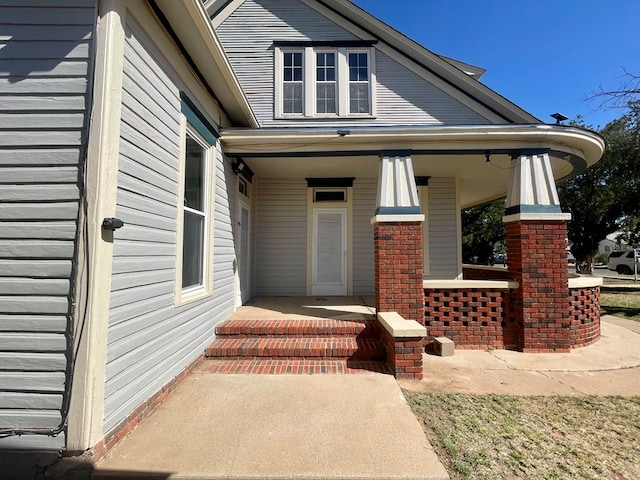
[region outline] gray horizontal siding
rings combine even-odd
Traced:
[[[456,279],[458,275],[458,220],[460,213],[457,207],[457,198],[456,181],[452,178],[430,178],[428,189],[428,205],[430,270],[429,279]]]
[[[228,166],[223,168],[221,155],[214,157],[216,179],[215,214],[211,219],[215,224],[214,245],[214,279],[212,296],[178,307],[174,306],[177,248],[179,162],[180,148],[180,91],[183,87],[181,80],[135,22],[129,19],[126,35],[119,166],[116,216],[125,222],[125,227],[115,232],[107,355],[104,430],[108,431],[129,415],[139,405],[157,392],[199,355],[213,338],[215,323],[224,319],[233,310],[233,244],[227,186],[235,177]]]
[[[307,185],[304,179],[270,179],[262,178],[256,183],[254,190],[257,196],[255,266],[256,283],[255,288],[256,295],[306,295],[307,276]]]
[[[487,120],[446,93],[379,50],[375,54],[377,82],[377,117],[373,119],[329,119],[321,120],[305,119],[290,120],[274,119],[274,62],[273,41],[339,41],[358,40],[360,39],[298,0],[247,0],[229,16],[217,30],[235,72],[259,121],[262,126],[289,126],[303,124],[307,126],[324,125],[429,125],[456,124],[485,124]]]
[[[354,181],[353,190],[353,290],[354,295],[373,295],[375,288],[373,226],[370,219],[375,215],[377,195],[377,179],[362,179],[358,178]]]
[[[71,289],[80,192],[79,185],[79,166],[87,140],[85,129],[89,104],[88,90],[96,9],[95,0],[0,0],[0,372],[0,428],[57,428],[61,422],[67,364]],[[32,448],[59,449],[64,447],[64,434],[56,437],[26,435],[18,438],[0,438],[0,448]]]

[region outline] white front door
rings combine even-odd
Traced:
[[[236,290],[237,294],[236,306],[240,306],[250,299],[250,267],[249,265],[250,253],[249,247],[250,243],[249,231],[250,223],[250,210],[247,204],[239,200],[237,213],[238,227],[238,233],[236,246],[237,258],[236,280],[237,286]]]
[[[320,209],[313,209],[313,214],[312,295],[323,295],[346,296],[348,291],[347,278],[347,208],[332,208]]]

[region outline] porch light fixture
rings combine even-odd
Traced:
[[[232,171],[237,175],[241,173],[246,167],[246,165],[241,158],[236,158],[236,162],[232,164]]]
[[[561,122],[568,120],[568,117],[560,113],[556,113],[549,115],[556,120],[556,125],[560,125],[562,124]]]
[[[487,150],[486,152],[485,150],[485,163],[490,163],[491,159],[491,151]]]

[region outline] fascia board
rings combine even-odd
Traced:
[[[475,80],[439,56],[378,19],[359,7],[347,0],[313,0],[316,2],[338,12],[372,35],[382,40],[398,51],[403,53],[452,84],[473,99],[490,107],[498,112],[511,122],[525,124],[542,123],[540,120],[481,83]]]
[[[155,0],[156,4],[160,8],[178,37],[199,69],[202,75],[218,97],[234,124],[255,127],[259,126],[257,120],[243,92],[210,21],[202,3],[197,0]]]
[[[292,146],[300,146],[300,151],[320,151],[329,149],[350,150],[389,148],[400,145],[407,149],[448,149],[453,150],[476,149],[496,149],[549,148],[572,154],[584,159],[587,167],[594,164],[601,158],[605,148],[605,140],[597,133],[576,127],[571,127],[533,124],[535,125],[507,125],[411,128],[381,128],[351,129],[349,135],[339,136],[334,129],[222,129],[220,141],[230,150],[247,148],[254,150],[251,146],[259,145],[263,147],[278,145],[293,153]]]

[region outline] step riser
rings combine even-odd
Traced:
[[[289,347],[276,345],[263,347],[250,345],[216,346],[215,343],[205,351],[206,358],[277,358],[290,359],[294,358],[307,359],[326,359],[330,358],[343,359],[374,360],[384,360],[386,357],[385,349],[377,345],[356,348],[346,345],[293,346]]]
[[[308,338],[313,337],[340,337],[377,338],[377,325],[373,322],[343,322],[330,320],[324,321],[282,321],[278,322],[264,321],[248,321],[230,321],[224,322],[216,327],[216,337],[221,338],[280,337]]]
[[[263,360],[267,359],[282,360],[308,360],[383,361],[387,358],[384,345],[377,339],[377,322],[369,320],[345,321],[329,319],[317,320],[228,320],[216,326],[216,339],[205,352],[205,357],[212,359]]]

